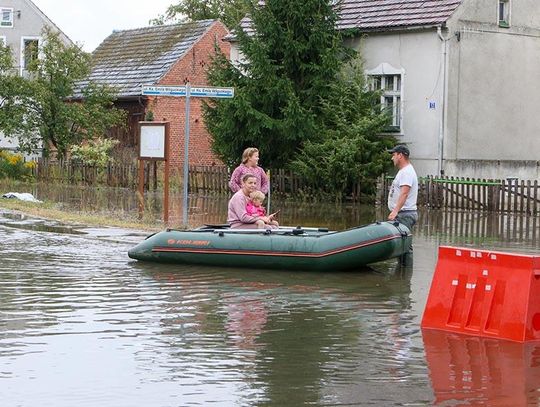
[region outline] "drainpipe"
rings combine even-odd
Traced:
[[[441,42],[441,55],[443,75],[441,98],[441,107],[438,143],[438,168],[437,170],[439,175],[444,175],[443,161],[444,155],[444,144],[446,121],[447,93],[447,71],[448,67],[447,52],[447,43],[451,37],[449,34],[446,38],[442,35],[442,26],[437,26],[437,34]]]

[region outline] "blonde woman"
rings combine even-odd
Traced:
[[[256,191],[256,177],[250,174],[245,174],[242,179],[242,186],[240,190],[235,193],[229,201],[228,206],[228,214],[227,221],[231,228],[245,228],[250,229],[265,228],[265,229],[278,227],[272,223],[275,214],[268,216],[252,215],[247,212],[247,206],[251,199],[250,194]]]
[[[266,194],[268,193],[269,183],[267,175],[262,167],[258,166],[259,156],[259,149],[252,147],[245,149],[242,156],[242,162],[233,172],[228,185],[234,194],[242,188],[242,179],[247,174],[253,175],[256,179],[256,189]]]

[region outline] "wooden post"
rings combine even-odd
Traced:
[[[143,219],[144,207],[144,168],[145,164],[144,160],[140,159],[137,161],[139,162],[138,179],[138,199],[139,205],[138,203],[139,211],[139,219]]]
[[[168,225],[169,215],[169,178],[170,164],[170,160],[166,158],[165,162],[164,179],[164,189],[163,212],[163,217],[165,225],[166,226]]]

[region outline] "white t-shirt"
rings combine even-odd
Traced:
[[[391,212],[395,208],[400,195],[402,186],[410,186],[410,190],[406,200],[403,206],[400,210],[417,210],[418,180],[417,175],[412,165],[408,163],[408,165],[399,170],[391,185],[388,197],[388,207]]]

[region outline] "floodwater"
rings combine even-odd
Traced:
[[[401,267],[395,259],[346,273],[269,271],[141,263],[128,259],[126,251],[143,238],[141,234],[115,229],[76,228],[4,214],[0,218],[0,405],[11,406],[247,406],[353,406],[494,405],[509,406],[540,405],[540,343],[521,343],[420,330],[420,323],[437,259],[438,246],[444,244],[540,254],[540,229],[537,219],[489,215],[481,213],[423,211],[415,231],[413,266]],[[343,228],[380,219],[386,212],[350,204],[324,205],[276,201],[282,210],[282,223]],[[114,203],[126,191],[61,189],[64,205],[78,205],[85,210],[136,212],[136,204]],[[215,223],[221,218],[222,202],[216,198],[193,197],[190,219]],[[32,191],[40,199],[53,199],[37,188]]]

